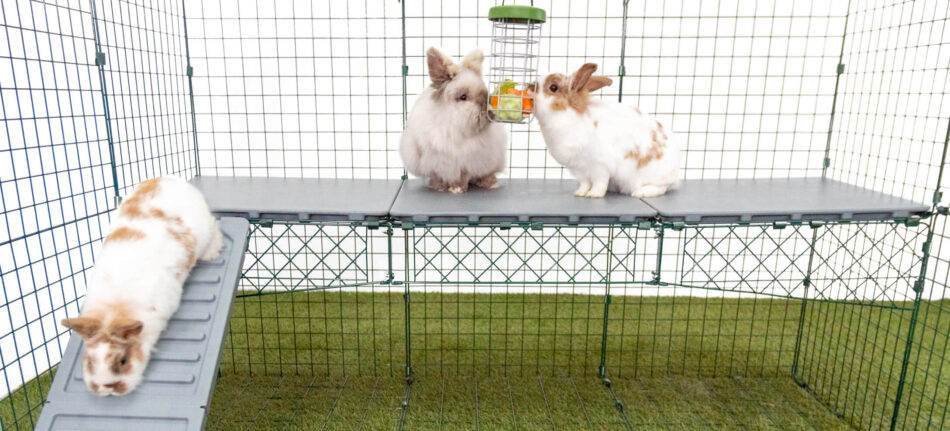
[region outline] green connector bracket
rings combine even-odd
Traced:
[[[390,283],[394,286],[400,286],[404,284],[404,281],[394,280]]]
[[[410,302],[410,295],[409,293],[405,293],[401,296],[403,296],[404,302]]]
[[[375,230],[379,229],[380,225],[380,221],[370,221],[366,223],[366,227],[371,230]],[[357,225],[358,227],[358,222]]]
[[[607,294],[605,298],[605,303],[608,305],[610,305],[612,301],[612,295]]]
[[[915,217],[910,217],[908,218],[904,221],[904,225],[908,227],[915,227],[920,225],[921,221],[920,217],[913,216]]]
[[[415,228],[415,224],[413,222],[409,221],[403,221],[401,224],[401,228],[404,230],[412,230]]]
[[[916,280],[914,284],[913,289],[915,293],[920,294],[923,292],[924,288],[924,279],[925,278],[921,277]]]
[[[810,277],[808,276],[806,276],[803,280],[803,284],[806,288],[810,287],[811,283]]]
[[[543,228],[543,223],[541,222],[531,222],[530,225],[530,229],[533,230],[542,230]]]
[[[950,215],[950,207],[947,207],[943,206],[941,207],[937,207],[937,214],[945,216]]]
[[[686,223],[681,221],[677,221],[679,222],[673,222],[672,225],[672,229],[678,231],[685,229]]]
[[[943,192],[939,190],[934,191],[933,202],[935,204],[938,204],[942,199]]]
[[[843,74],[845,70],[845,65],[840,63],[837,66],[837,74]]]
[[[190,77],[192,77],[194,73],[194,71],[193,67],[189,65],[186,69],[186,75]]]
[[[408,65],[403,65],[402,68],[402,75],[404,76],[408,76],[409,69]]]
[[[652,222],[648,221],[642,221],[637,224],[637,229],[642,230],[648,230],[652,228],[653,224]]]
[[[598,370],[598,375],[602,377],[605,376],[606,371],[606,367],[603,365],[599,365]]]
[[[620,65],[618,72],[618,76],[622,77],[625,76],[626,72],[625,66],[624,65]]]
[[[407,174],[403,174],[401,177],[402,181],[403,179],[404,181],[409,179],[408,175]]]
[[[106,57],[104,52],[96,52],[95,57],[95,65],[98,66],[104,66],[106,63]]]
[[[809,226],[812,228],[818,228],[825,225],[826,224],[824,221],[818,220],[812,220],[810,221],[809,222]]]
[[[270,228],[272,228],[275,222],[271,219],[260,219],[258,223],[261,227]]]
[[[508,230],[512,228],[512,223],[510,222],[500,222],[499,224],[499,228],[502,230]]]
[[[823,167],[826,168],[830,167],[830,162],[831,162],[830,158],[827,158],[827,157],[823,159]]]
[[[922,253],[927,254],[929,254],[931,251],[931,242],[929,241],[925,241],[922,247]]]
[[[788,222],[784,221],[776,221],[774,222],[773,223],[773,228],[776,229],[780,230],[786,228],[789,224]]]

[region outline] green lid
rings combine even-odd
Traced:
[[[546,21],[546,13],[543,9],[527,6],[507,5],[509,6],[498,6],[492,7],[489,11],[489,19],[493,21],[500,20],[512,20],[542,23]]]

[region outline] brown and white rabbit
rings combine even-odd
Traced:
[[[123,395],[132,391],[141,381],[152,350],[172,315],[179,308],[183,283],[198,259],[209,260],[217,258],[222,244],[222,235],[217,223],[200,191],[180,178],[162,177],[142,182],[120,206],[91,272],[86,296],[80,317],[63,319],[62,324],[79,334],[85,340],[85,350],[82,356],[83,376],[88,389],[96,395]]]
[[[505,149],[507,139],[504,126],[490,121],[487,110],[488,91],[481,74],[483,55],[480,50],[474,50],[464,57],[461,64],[457,64],[435,48],[430,48],[427,53],[428,69],[432,84],[421,93],[408,116],[406,128],[401,138],[400,152],[404,165],[409,173],[426,179],[432,189],[454,193],[464,193],[471,184],[481,188],[494,189],[500,185],[495,175],[505,168]]]
[[[587,63],[570,76],[554,73],[546,75],[533,86],[529,86],[529,93],[534,99],[534,112],[548,148],[554,159],[566,167],[580,182],[574,196],[601,198],[609,190],[641,198],[659,196],[678,185],[680,157],[678,141],[671,131],[653,118],[636,108],[611,101],[592,99],[589,93],[612,84],[611,78],[593,75],[597,68],[597,64]]]

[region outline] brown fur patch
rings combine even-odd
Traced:
[[[637,149],[629,151],[624,155],[624,159],[631,160],[636,160],[638,168],[641,168],[653,161],[661,159],[664,155],[668,138],[664,128],[658,121],[657,128],[652,133],[652,142],[650,147],[645,154],[641,154]]]
[[[551,74],[546,77],[541,91],[554,98],[551,104],[551,109],[555,111],[562,111],[567,109],[568,104],[568,94],[570,90],[570,83],[569,78],[561,74]],[[556,84],[557,91],[552,91],[551,88],[552,84]]]
[[[151,198],[157,194],[161,182],[161,178],[153,178],[142,182],[138,185],[130,196],[124,200],[119,209],[119,214],[132,218],[141,218],[146,216],[145,209],[145,203]]]
[[[598,121],[595,120],[594,122],[594,126],[595,128],[598,127]]]
[[[110,233],[105,240],[106,243],[117,241],[134,241],[139,240],[145,237],[145,235],[142,231],[124,226],[120,226]]]
[[[124,394],[127,390],[127,385],[123,382],[119,381],[114,383],[103,385],[108,388],[109,388],[114,392],[120,394]]]
[[[85,338],[90,338],[96,335],[102,327],[102,320],[98,316],[87,315],[74,318],[68,318],[61,321],[62,325],[74,331],[82,337]]]
[[[582,88],[571,92],[568,98],[568,102],[570,106],[573,110],[579,114],[583,114],[586,112],[589,102],[589,92],[585,89]]]
[[[168,226],[167,231],[176,241],[180,243],[185,250],[186,254],[186,258],[181,262],[179,264],[179,276],[189,272],[194,267],[196,260],[196,239],[187,229],[181,228],[177,229],[171,226]],[[182,226],[180,220],[178,220],[178,227]]]

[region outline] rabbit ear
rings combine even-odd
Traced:
[[[483,52],[479,49],[474,49],[463,58],[461,65],[465,68],[469,69],[477,74],[481,75],[482,71],[482,66],[484,58]]]
[[[593,63],[587,63],[582,66],[574,73],[571,85],[571,90],[576,90],[584,87],[593,74],[597,70],[597,65]]]
[[[109,334],[117,338],[124,340],[128,340],[140,334],[143,329],[143,321],[122,317],[114,320],[110,323],[108,330]]]
[[[87,339],[92,338],[101,329],[102,323],[98,318],[86,317],[79,317],[75,318],[67,318],[62,320],[61,323],[64,327],[71,329],[81,336],[82,338]]]
[[[458,66],[448,57],[432,46],[427,52],[427,61],[430,77],[434,86],[439,87],[443,86],[457,75],[458,71]]]
[[[612,85],[612,81],[609,77],[603,76],[592,76],[588,81],[584,87],[588,92],[592,92],[600,89],[604,87]]]

